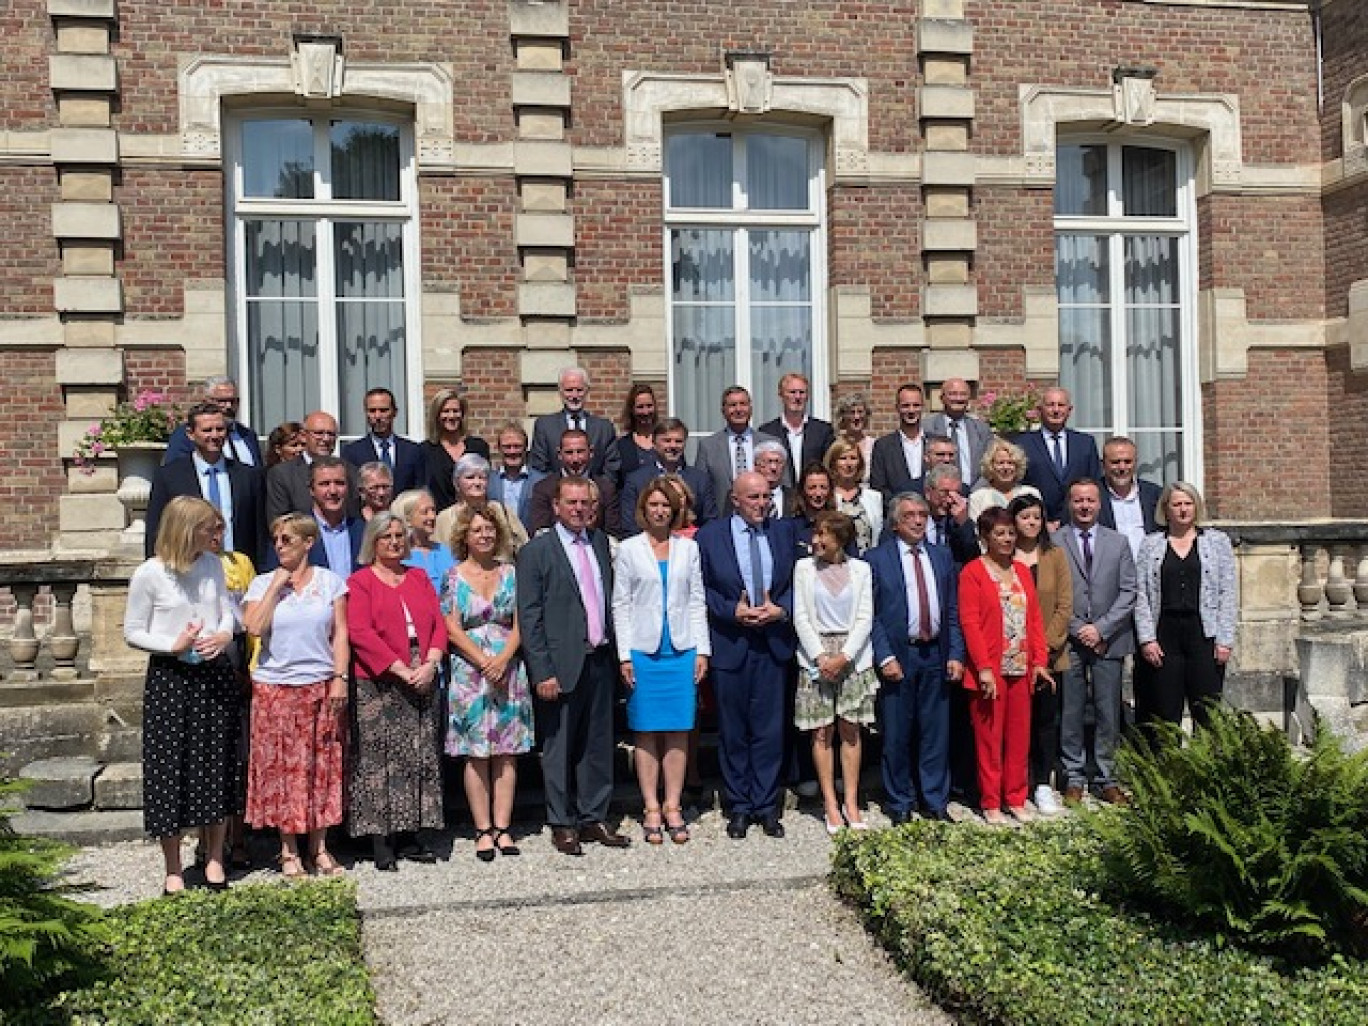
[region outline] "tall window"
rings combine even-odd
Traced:
[[[260,432],[321,407],[337,414],[343,435],[365,433],[364,392],[371,387],[389,387],[408,411],[421,401],[417,345],[410,335],[415,325],[416,237],[414,162],[411,134],[406,125],[374,116],[331,113],[312,117],[292,112],[247,116],[232,125],[230,204],[236,360],[253,426]]]
[[[1061,382],[1072,392],[1075,426],[1102,439],[1111,434],[1126,434],[1137,442],[1140,475],[1162,482],[1181,477],[1201,482],[1201,437],[1193,321],[1194,213],[1189,151],[1156,144],[1069,142],[1058,147],[1055,200],[1056,270],[1060,325]]]
[[[779,415],[777,386],[784,372],[802,372],[810,378],[813,414],[825,415],[828,395],[820,302],[824,284],[822,213],[823,190],[820,141],[812,134],[692,128],[668,134],[665,157],[666,191],[666,248],[670,265],[671,407],[697,433],[721,427],[720,396],[726,386],[739,383],[752,391],[756,424]]]

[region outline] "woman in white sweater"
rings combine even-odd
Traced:
[[[150,653],[144,696],[143,753],[145,830],[160,841],[165,864],[164,895],[183,891],[181,840],[185,831],[203,827],[206,858],[203,878],[212,890],[228,887],[222,857],[227,818],[240,812],[236,753],[239,725],[239,695],[234,670],[225,652],[233,639],[235,618],[220,559],[213,552],[214,533],[223,530],[221,517],[211,503],[184,495],[171,500],[161,518],[153,556],[136,570],[130,582],[124,627],[125,639],[130,645]]]

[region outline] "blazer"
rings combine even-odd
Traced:
[[[984,421],[967,413],[959,421],[961,430],[957,443],[962,450],[967,444],[970,470],[963,482],[964,487],[970,487],[979,478],[981,461],[993,437],[992,428]],[[952,437],[949,428],[949,417],[943,412],[932,414],[924,419],[922,425],[924,432],[928,434],[938,434]],[[964,467],[964,460],[960,458],[960,466]]]
[[[348,532],[353,566],[357,565],[367,523],[362,517],[347,517],[345,522]],[[329,565],[326,548],[320,538],[315,541],[308,554],[307,561],[312,565],[332,569],[340,575],[345,568],[333,568]],[[268,559],[272,568],[278,564],[273,547]]]
[[[641,492],[652,480],[666,472],[654,460],[639,467],[627,476],[618,499],[618,517],[621,537],[628,537],[641,532],[635,521],[636,505]],[[698,525],[718,517],[718,511],[710,477],[696,467],[682,464],[676,473],[694,494],[693,510]]]
[[[1104,490],[1101,465],[1096,443],[1092,436],[1066,427],[1065,431],[1066,465],[1062,475],[1057,471],[1047,444],[1046,433],[1042,430],[1025,431],[1014,436],[1011,440],[1023,449],[1028,459],[1024,482],[1038,489],[1044,503],[1048,520],[1063,523],[1069,519],[1066,507],[1067,485],[1077,478],[1085,477],[1097,480]]]
[[[269,533],[262,474],[259,469],[225,460],[232,499],[232,519],[234,550],[246,555],[259,567],[270,550]],[[160,521],[166,505],[172,498],[180,496],[203,497],[192,456],[185,455],[163,465],[154,474],[146,514],[145,557],[152,558]]]
[[[810,556],[813,524],[804,513],[796,513],[770,522],[774,528],[773,543],[783,544],[788,548],[794,561]],[[859,558],[860,554],[854,536],[845,547],[846,554],[850,559]]]
[[[1068,667],[1068,647],[1069,627],[1073,613],[1072,580],[1068,559],[1063,549],[1056,545],[1048,549],[1039,551],[1035,580],[1038,602],[1041,610],[1046,643],[1049,653],[1049,669],[1064,670]]]
[[[871,529],[871,548],[879,543],[883,536],[885,502],[881,493],[874,489],[866,486],[861,488],[856,497],[856,501],[863,510],[865,518]],[[833,493],[833,501],[837,500]]]
[[[1052,535],[1055,544],[1065,550],[1070,566],[1073,597],[1073,614],[1070,621],[1069,637],[1076,640],[1078,631],[1087,624],[1094,624],[1108,644],[1103,658],[1118,659],[1135,652],[1135,637],[1132,620],[1136,599],[1137,582],[1135,565],[1128,540],[1116,531],[1099,525],[1094,526],[1092,574],[1085,573],[1082,554],[1073,527],[1066,524]]]
[[[867,552],[863,559],[871,568],[875,615],[872,633],[874,662],[880,667],[893,657],[906,668],[912,658],[908,634],[911,615],[907,605],[906,581],[898,539],[893,537]],[[938,637],[941,662],[965,661],[965,643],[959,611],[958,577],[953,558],[945,547],[933,544],[925,546],[931,565],[941,611],[941,628]]]
[[[698,545],[691,539],[674,536],[670,539],[666,588],[662,588],[659,564],[652,551],[649,536],[641,533],[624,540],[618,547],[614,560],[614,587],[612,605],[614,631],[624,662],[629,651],[653,654],[660,648],[662,624],[668,616],[671,643],[677,651],[697,650],[697,655],[711,655],[706,603]]]
[[[453,479],[455,462],[440,442],[423,441],[420,446],[425,458],[426,468],[425,486],[433,496],[436,507],[439,512],[456,503],[456,489]],[[467,435],[464,439],[466,453],[478,455],[490,460],[490,450],[487,442],[482,438]]]
[[[392,454],[395,495],[407,490],[426,487],[428,476],[425,456],[419,444],[396,434],[391,436],[394,447]],[[379,460],[371,436],[367,434],[343,446],[340,451],[340,457],[359,470],[362,465]]]
[[[1236,563],[1230,538],[1224,532],[1211,528],[1199,528],[1196,545],[1201,567],[1199,607],[1204,636],[1213,639],[1218,646],[1233,647],[1238,610]],[[1167,550],[1168,534],[1159,532],[1145,536],[1141,544],[1137,558],[1138,587],[1134,615],[1137,644],[1145,644],[1156,639],[1158,622],[1162,614],[1161,567]]]
[[[817,625],[816,600],[817,577],[815,559],[807,556],[795,565],[793,579],[793,622],[798,643],[797,658],[800,671],[811,673],[816,670],[816,657],[824,651]],[[850,584],[854,594],[853,613],[846,640],[841,650],[857,673],[873,669],[872,635],[874,616],[872,573],[867,563],[857,559],[847,561],[850,571]]]
[[[258,436],[250,427],[238,421],[231,421],[229,425],[229,436],[235,445],[240,441],[252,454],[255,467],[264,471],[265,466]],[[168,464],[174,460],[192,454],[195,448],[188,435],[188,427],[182,423],[170,435],[162,461],[163,465]],[[229,459],[234,459],[232,448],[225,442],[224,455]]]
[[[523,523],[527,522],[530,512],[533,487],[547,475],[527,466],[527,479],[521,492],[517,506],[512,510]],[[508,506],[504,490],[505,482],[496,469],[492,469],[488,481],[488,498]]]
[[[589,648],[587,618],[576,575],[564,551],[558,532],[551,530],[534,538],[519,552],[516,577],[517,604],[523,656],[528,670],[529,681],[533,686],[555,677],[562,695],[574,691],[581,675]],[[605,630],[609,645],[613,644],[612,598],[614,577],[607,536],[600,530],[590,529],[590,542],[598,563],[604,590],[605,612]]]
[[[1144,479],[1137,479],[1140,505],[1146,534],[1152,533],[1158,529],[1155,516],[1162,490],[1161,486]],[[1105,481],[1101,481],[1101,504],[1098,516],[1098,522],[1112,529],[1116,528],[1114,508],[1110,490]]]
[[[347,623],[352,655],[352,671],[354,676],[371,680],[386,678],[394,661],[410,665],[410,643],[404,611],[406,607],[412,620],[423,656],[432,649],[446,651],[448,644],[446,629],[436,595],[425,571],[420,568],[408,568],[398,587],[393,589],[380,581],[371,567],[364,567],[347,578]]]
[[[542,477],[530,491],[529,512],[526,528],[529,535],[534,535],[554,525],[556,518],[553,505],[556,483],[562,475],[557,472]],[[592,477],[600,492],[599,512],[591,526],[605,531],[614,537],[619,537],[621,530],[620,509],[615,487],[606,475]]]
[[[937,530],[937,543],[948,547],[956,565],[962,566],[979,557],[982,553],[975,524],[971,518],[962,523],[955,522],[948,514],[944,517],[931,516],[928,525],[928,536],[930,535],[929,526],[934,523]],[[893,525],[891,521],[885,525],[884,537],[893,536]]]
[[[727,427],[705,437],[699,443],[694,466],[710,478],[714,500],[720,517],[728,516],[732,509],[730,498],[735,466],[734,455],[731,446],[731,432]],[[756,429],[754,433],[753,444],[774,437]]]
[[[266,473],[266,523],[268,527],[279,516],[293,512],[308,514],[313,510],[313,500],[309,485],[310,475],[310,464],[301,456],[273,467]],[[357,470],[352,464],[345,464],[348,492],[345,509],[347,517],[360,517],[359,484]]]
[[[771,436],[783,442],[790,456],[785,469],[785,484],[794,486],[803,469],[813,462],[822,462],[827,451],[836,440],[834,428],[828,421],[810,417],[805,421],[800,449],[800,464],[795,466],[792,459],[788,431],[780,416],[759,426],[758,431]]]
[[[747,590],[736,555],[731,532],[731,516],[716,519],[701,527],[695,537],[700,551],[711,633],[712,665],[720,670],[733,670],[741,666],[751,648],[763,648],[776,662],[785,663],[794,656],[795,639],[790,621],[779,621],[757,629],[743,626],[736,620],[736,609],[743,590]],[[786,541],[784,529],[769,520],[768,532],[773,563],[770,599],[792,616],[792,580],[794,563],[793,546]]]
[[[896,495],[908,491],[921,491],[924,472],[913,477],[908,469],[901,442],[901,432],[896,430],[877,439],[874,444],[870,458],[870,486],[883,494],[886,503]]]
[[[968,657],[963,683],[968,690],[979,690],[978,673],[985,668],[991,668],[1000,693],[1005,686],[1001,665],[1005,642],[999,585],[981,558],[964,567],[960,575],[959,610]],[[1013,562],[1014,571],[1026,595],[1028,677],[1036,667],[1045,667],[1049,661],[1038,597],[1028,568],[1019,562]]]
[[[585,412],[585,421],[592,452],[588,473],[591,477],[606,476],[616,483],[619,475],[621,458],[614,426],[608,419]],[[527,462],[531,467],[549,474],[557,469],[557,453],[562,433],[568,430],[565,410],[536,418]]]

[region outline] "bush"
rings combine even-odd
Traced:
[[[109,975],[12,1020],[15,1026],[169,1023],[218,1024],[267,1023],[320,1023],[365,1026],[375,1023],[374,997],[362,956],[354,883],[332,880],[285,887],[275,884],[237,886],[224,895],[199,890],[115,909],[107,913],[113,938]]]
[[[1362,1026],[1368,1006],[1368,965],[1338,955],[1319,968],[1289,965],[1267,955],[1250,952],[1117,904],[1103,855],[1103,839],[1094,819],[1114,816],[1111,810],[1017,832],[921,822],[898,829],[843,837],[836,848],[832,882],[838,892],[861,908],[869,924],[915,981],[968,1022],[1016,1026],[1174,1026],[1227,1026],[1248,1023]]]
[[[1276,728],[1263,728],[1249,715],[1216,708],[1209,727],[1184,743],[1174,727],[1156,743],[1124,749],[1118,756],[1119,773],[1132,790],[1134,805],[1102,823],[1109,868],[1129,896],[1173,917],[1195,920],[1234,942],[1309,961],[1320,960],[1337,951],[1362,956],[1368,947],[1368,752],[1349,756],[1332,733],[1321,730],[1308,755],[1299,755]]]
[[[89,976],[95,969],[104,934],[99,910],[70,899],[68,890],[53,882],[67,847],[15,834],[5,811],[6,803],[23,789],[24,783],[0,778],[0,1015],[7,1009],[25,1007],[67,985]]]

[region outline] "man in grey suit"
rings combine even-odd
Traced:
[[[548,475],[556,470],[555,460],[562,434],[571,429],[583,430],[588,436],[593,456],[588,472],[589,477],[606,476],[617,485],[621,457],[615,444],[616,434],[612,421],[587,413],[586,403],[590,385],[587,372],[577,366],[560,369],[558,376],[558,390],[563,406],[562,411],[541,416],[535,421],[528,463],[534,469]]]
[[[1073,805],[1082,800],[1087,789],[1088,752],[1086,748],[1085,715],[1090,690],[1094,710],[1093,760],[1097,770],[1096,784],[1104,801],[1123,805],[1127,801],[1114,776],[1114,755],[1121,729],[1123,660],[1135,650],[1132,618],[1137,592],[1137,575],[1129,543],[1123,535],[1098,523],[1102,489],[1096,480],[1085,478],[1072,481],[1066,497],[1069,522],[1054,533],[1054,541],[1065,550],[1071,570],[1074,608],[1069,627],[1069,665],[1062,682],[1060,755],[1066,778],[1065,800]]]
[[[987,423],[968,413],[971,397],[970,384],[964,378],[949,378],[943,384],[941,390],[943,412],[936,413],[925,419],[924,430],[929,435],[945,435],[957,447],[958,463],[964,484],[972,486],[980,477],[980,462],[994,434]]]
[[[542,745],[542,767],[548,821],[556,851],[573,856],[582,855],[582,843],[597,842],[608,847],[625,847],[631,842],[606,824],[612,790],[613,700],[618,666],[610,624],[612,569],[607,536],[589,526],[595,500],[588,478],[567,476],[557,479],[554,500],[555,526],[524,545],[517,562],[517,602],[523,654],[536,698],[536,721]]]
[[[719,516],[731,493],[733,482],[739,474],[757,469],[754,462],[756,443],[769,436],[751,427],[752,401],[749,393],[742,385],[729,386],[723,393],[721,405],[726,427],[700,441],[695,466],[709,475],[712,483],[712,493],[719,506]]]
[[[314,500],[310,486],[310,466],[315,457],[332,456],[338,437],[338,423],[332,415],[324,411],[315,411],[304,418],[305,452],[293,460],[278,464],[268,471],[266,483],[266,524],[270,525],[277,517],[292,512],[310,516],[314,507]],[[359,482],[356,468],[350,464],[345,464],[347,487],[345,510],[347,517],[360,517]]]

